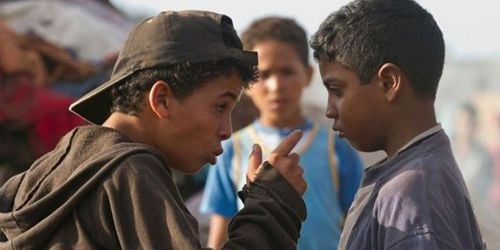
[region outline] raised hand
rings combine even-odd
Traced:
[[[290,153],[302,136],[302,132],[300,130],[296,130],[284,139],[270,154],[267,160],[294,188],[301,196],[305,192],[307,185],[303,177],[303,170],[299,165],[300,156],[295,153]],[[252,152],[250,156],[249,165],[247,172],[247,178],[251,183],[255,178],[255,177],[262,168],[262,152],[260,147],[258,144],[254,144]]]

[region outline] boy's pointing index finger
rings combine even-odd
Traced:
[[[272,152],[280,155],[287,156],[292,150],[296,145],[302,136],[303,134],[301,130],[295,130],[282,141]]]

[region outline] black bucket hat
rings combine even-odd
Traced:
[[[225,15],[206,11],[166,11],[156,16],[145,19],[132,30],[116,62],[110,79],[85,95],[71,105],[69,109],[89,122],[96,124],[102,124],[109,116],[112,103],[110,92],[113,85],[120,83],[125,79],[138,71],[150,68],[162,67],[179,63],[198,63],[232,58],[251,66],[257,66],[257,53],[243,50],[241,42],[233,26],[231,18]]]

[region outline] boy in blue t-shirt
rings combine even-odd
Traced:
[[[257,82],[248,89],[246,93],[251,99],[261,114],[258,119],[248,126],[237,132],[223,145],[225,151],[217,160],[216,166],[210,168],[201,206],[201,212],[211,214],[208,246],[218,250],[227,237],[227,227],[230,220],[242,206],[237,194],[244,184],[248,157],[254,143],[258,143],[261,147],[264,155],[268,154],[279,142],[295,129],[300,129],[305,133],[293,151],[301,155],[300,164],[303,168],[308,187],[304,197],[308,212],[307,219],[302,225],[301,234],[298,244],[298,249],[336,249],[342,228],[345,215],[350,206],[360,181],[363,169],[360,158],[347,142],[333,134],[332,128],[314,122],[303,116],[301,109],[301,96],[305,87],[310,84],[313,70],[309,63],[309,50],[305,31],[294,20],[278,17],[268,17],[254,21],[241,37],[245,49],[258,51],[259,68],[261,75]]]

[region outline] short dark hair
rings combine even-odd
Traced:
[[[313,36],[310,43],[314,51],[314,58],[318,61],[330,61],[337,60],[344,65],[354,70],[359,76],[362,83],[367,84],[383,63],[393,63],[402,69],[405,73],[415,94],[420,97],[435,99],[438,85],[443,70],[445,51],[445,47],[442,33],[432,15],[412,0],[355,0],[328,16],[319,29]]]
[[[252,22],[249,27],[244,30],[241,36],[244,49],[251,50],[259,43],[267,41],[278,41],[290,44],[294,47],[305,67],[309,65],[309,50],[306,32],[295,20],[289,18],[274,16],[270,16],[268,17],[261,18]]]
[[[125,79],[122,84],[117,84],[112,87],[111,93],[113,102],[111,108],[111,113],[118,112],[134,115],[139,111],[141,104],[143,100],[144,92],[149,91],[152,86],[156,81],[163,80],[171,87],[173,94],[177,99],[181,100],[189,96],[196,89],[200,88],[206,82],[217,77],[229,75],[235,72],[241,76],[243,87],[246,88],[257,79],[258,73],[257,68],[240,62],[234,59],[225,59],[225,60],[197,63],[193,64],[187,63],[174,64],[163,68],[153,68],[142,70]]]

